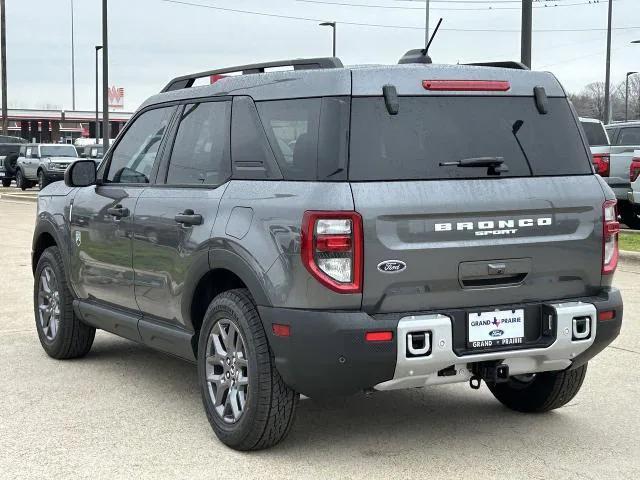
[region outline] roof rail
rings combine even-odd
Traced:
[[[524,64],[520,62],[514,61],[495,61],[493,62],[488,62],[470,63],[465,65],[478,66],[482,66],[504,68],[510,69],[529,70],[529,68]]]
[[[269,68],[293,66],[294,70],[319,69],[344,68],[339,58],[335,57],[323,57],[321,58],[299,59],[278,61],[230,67],[191,74],[174,78],[161,91],[160,93],[192,87],[196,79],[219,74],[240,72],[244,75],[248,74],[263,73]]]

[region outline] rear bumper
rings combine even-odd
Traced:
[[[618,289],[606,289],[598,296],[549,302],[544,304],[555,311],[555,339],[549,346],[538,348],[523,348],[496,352],[465,354],[456,353],[452,316],[444,312],[383,315],[375,317],[362,312],[314,311],[263,307],[259,309],[275,357],[276,367],[286,383],[297,391],[311,397],[340,394],[349,394],[369,388],[387,390],[466,381],[470,378],[469,363],[498,360],[509,365],[510,374],[529,373],[574,368],[587,362],[614,340],[619,334],[623,311],[622,300]],[[406,335],[412,332],[430,332],[431,350],[423,356],[408,358],[406,352]],[[591,334],[587,339],[572,340],[572,318],[588,316],[591,322]],[[377,330],[389,330],[395,333],[392,341],[371,343],[365,342],[365,332]],[[274,336],[271,325],[275,323],[290,325],[290,337]],[[598,312],[615,310],[615,318],[605,321],[598,321]]]

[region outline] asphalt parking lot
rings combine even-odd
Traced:
[[[321,401],[305,400],[300,403],[297,420],[288,439],[272,450],[247,454],[232,451],[216,441],[202,408],[194,366],[106,333],[98,333],[91,353],[82,360],[56,361],[48,358],[40,347],[33,323],[30,254],[35,204],[0,201],[0,478],[23,478],[271,478],[507,478],[511,479],[640,478],[640,312],[640,264],[622,263],[614,280],[623,291],[626,313],[621,336],[591,363],[584,386],[578,396],[566,407],[546,415],[525,415],[508,411],[495,400],[484,386],[477,392],[462,384]]]

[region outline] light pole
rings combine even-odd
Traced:
[[[521,27],[521,62],[531,69],[532,59],[532,0],[522,0]]]
[[[95,116],[96,120],[95,125],[95,134],[96,142],[98,145],[100,136],[99,107],[99,73],[98,52],[104,47],[100,46],[95,46]]]
[[[611,49],[611,40],[612,18],[612,0],[609,0],[608,11],[607,43],[606,66],[605,84],[604,103],[604,123],[607,124],[610,122],[610,71]]]
[[[8,125],[7,94],[7,83],[6,60],[6,37],[5,0],[0,0],[0,52],[1,60],[0,60],[2,72],[1,77],[2,101],[2,134],[7,135],[8,133]]]
[[[328,26],[332,27],[333,33],[333,39],[332,56],[336,58],[336,23],[337,22],[334,21],[330,22],[325,22],[318,24],[321,26]]]
[[[75,71],[74,38],[74,4],[73,0],[71,0],[71,53],[72,87],[72,110],[75,111]]]
[[[102,133],[103,141],[103,152],[106,153],[109,146],[110,131],[109,124],[109,112],[108,108],[109,104],[108,89],[108,20],[108,9],[107,0],[102,0],[102,32],[103,40],[102,44],[103,50],[103,83],[102,87],[103,101]]]

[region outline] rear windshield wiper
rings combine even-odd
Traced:
[[[443,166],[471,167],[497,167],[501,166],[504,162],[504,157],[472,157],[470,158],[466,158],[458,161],[446,162],[442,162],[438,165]]]
[[[487,167],[487,175],[494,176],[500,175],[500,174],[509,170],[507,166],[504,162],[504,157],[472,157],[470,158],[466,158],[458,161],[448,162],[442,162],[438,165],[443,166],[470,167]]]

